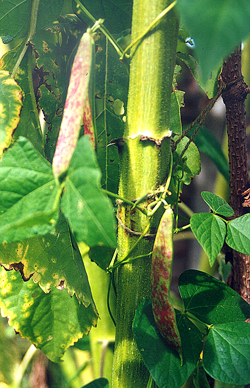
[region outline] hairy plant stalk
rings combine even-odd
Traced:
[[[170,134],[169,130],[172,81],[175,59],[178,28],[178,22],[173,8],[160,22],[157,26],[144,37],[140,43],[132,47],[127,122],[123,145],[119,148],[120,154],[120,178],[119,195],[132,201],[141,197],[161,184],[168,175],[170,150]],[[150,281],[151,259],[145,256],[123,265],[118,270],[116,321],[117,326],[112,384],[112,388],[139,388],[147,386],[149,376],[133,338],[132,325],[135,311],[143,298],[150,298]],[[119,251],[118,260],[122,260],[130,251],[139,237],[134,235],[132,231],[143,232],[148,224],[148,218],[141,212],[126,203],[121,203],[118,210],[119,224],[118,239]],[[145,31],[150,24],[171,2],[167,0],[135,0],[133,8],[132,35],[132,42]],[[153,239],[142,238],[131,254],[130,258],[145,255],[152,251]],[[148,234],[155,234],[160,215],[158,211],[152,222]],[[141,208],[145,208],[155,198],[147,198],[139,204]]]
[[[248,212],[246,204],[243,207],[244,198],[241,196],[248,187],[247,154],[247,146],[245,100],[249,90],[242,78],[241,67],[241,49],[239,48],[224,62],[221,75],[222,80],[228,87],[223,91],[222,95],[226,108],[227,127],[228,139],[229,171],[230,199],[230,204],[235,212],[234,218],[239,217]],[[250,257],[246,255],[233,250],[229,255],[229,259],[232,265],[231,272],[227,283],[244,298],[249,304],[250,300]]]

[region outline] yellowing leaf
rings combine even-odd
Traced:
[[[22,106],[22,93],[21,89],[14,79],[11,78],[9,72],[0,69],[0,156],[4,149],[9,147],[11,142],[13,133],[17,126],[19,122],[20,118],[20,113]]]

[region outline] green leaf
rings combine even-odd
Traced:
[[[228,323],[215,325],[210,328],[209,334],[204,346],[203,357],[204,368],[209,375],[215,379],[225,383],[241,385],[250,383],[250,325],[246,322],[237,322],[235,323]]]
[[[201,170],[201,166],[200,155],[198,150],[195,144],[191,142],[189,146],[174,172],[175,176],[178,176],[179,180],[186,184],[186,185],[190,184],[191,180],[194,176],[199,174]],[[177,144],[177,147],[173,155],[174,159],[174,163],[175,163],[187,144],[189,140],[186,136]],[[179,136],[175,136],[173,140],[177,141]]]
[[[91,382],[86,385],[85,385],[81,388],[109,388],[109,384],[107,379],[103,378],[99,378]]]
[[[62,199],[62,209],[69,223],[78,242],[83,242],[89,246],[102,245],[116,247],[115,224],[112,206],[109,200],[102,192],[100,188],[100,183],[101,175],[95,157],[92,145],[87,136],[83,136],[78,142],[70,163],[66,180],[65,189]]]
[[[42,155],[44,154],[43,143],[43,137],[41,131],[36,99],[34,94],[33,75],[36,80],[36,76],[34,72],[35,64],[35,56],[31,48],[29,46],[26,54],[22,61],[15,78],[22,90],[23,94],[23,106],[21,112],[20,120],[14,134],[14,139],[17,140],[19,136],[24,136],[31,142]],[[1,68],[11,72],[13,69],[17,59],[23,47],[23,41],[22,43],[10,51],[6,53],[1,60]]]
[[[15,80],[11,78],[9,72],[0,69],[0,156],[4,149],[9,147],[12,139],[12,135],[18,124],[20,119],[20,113],[22,106],[22,93],[21,89],[18,85]]]
[[[227,226],[227,230],[226,243],[233,249],[242,253],[249,255],[250,253],[250,214],[246,214],[244,215],[229,222],[228,222]]]
[[[94,2],[90,0],[85,0],[84,5],[90,13],[94,16],[96,20],[101,19],[105,19],[105,25],[109,31],[113,34],[120,33],[131,28],[132,12],[132,6],[133,2],[132,0],[128,0],[125,2],[122,0],[118,0],[114,1],[110,0],[102,1],[104,0],[95,0]],[[77,7],[73,4],[74,11],[89,24],[89,18]]]
[[[176,134],[181,134],[182,132],[182,126],[180,112],[180,108],[184,106],[183,101],[184,96],[185,92],[177,90],[175,90],[171,95],[171,110],[170,127],[171,131]]]
[[[209,156],[209,158],[213,161],[217,168],[219,172],[223,175],[227,182],[229,182],[229,169],[228,162],[222,150],[221,146],[216,138],[209,130],[204,127],[201,127],[195,137],[194,142],[200,151]],[[189,132],[188,136],[191,136],[196,127]]]
[[[202,347],[201,335],[198,329],[184,316],[177,311],[177,322],[181,337],[182,346],[183,362],[182,367],[177,351],[170,347],[160,334],[155,323],[152,310],[151,302],[147,300],[143,300],[136,312],[133,324],[133,331],[138,348],[145,364],[156,383],[161,388],[180,388],[192,373],[199,358]]]
[[[226,225],[224,221],[220,218],[214,214],[210,213],[195,213],[191,218],[190,222],[192,231],[199,242],[205,251],[209,258],[210,265],[212,266],[215,261],[217,256],[222,248],[226,234]]]
[[[15,330],[28,339],[40,349],[54,362],[59,362],[67,348],[89,331],[92,325],[96,326],[97,320],[91,304],[87,309],[77,301],[76,297],[70,297],[66,290],[60,291],[54,287],[49,294],[45,294],[38,285],[31,280],[24,282],[18,272],[14,271],[6,271],[0,268],[0,306],[4,315],[9,318],[9,323],[13,326]]]
[[[78,300],[87,307],[91,304],[95,308],[90,289],[87,276],[82,259],[77,246],[71,237],[68,225],[61,214],[55,228],[48,234],[41,237],[37,236],[25,240],[21,242],[0,245],[0,262],[5,268],[9,269],[14,268],[20,271],[24,280],[29,279],[31,275],[33,280],[39,284],[43,291],[47,293],[54,287],[65,287],[71,296],[75,293]]]
[[[249,36],[250,32],[249,24],[250,12],[250,2],[247,0],[240,0],[236,2],[232,1],[224,0],[219,1],[215,0],[207,0],[203,1],[197,0],[192,1],[192,7],[189,0],[180,0],[177,5],[181,14],[181,17],[185,25],[195,42],[197,54],[201,69],[202,76],[206,81],[217,64],[224,58],[229,55],[238,44]]]
[[[229,217],[233,216],[234,212],[234,211],[228,203],[223,199],[215,194],[212,193],[207,191],[203,191],[201,194],[201,195],[203,199],[208,205],[212,210],[213,212],[221,215],[225,217]]]
[[[250,306],[240,295],[224,283],[209,275],[203,272],[195,270],[188,270],[183,272],[179,278],[179,290],[185,306],[185,311],[190,313],[206,324],[218,324],[231,322],[244,321],[250,317]]]
[[[30,24],[32,4],[34,3],[34,0],[28,0],[24,1],[20,0],[13,0],[11,1],[2,1],[0,7],[0,12],[1,16],[0,23],[0,36],[10,35],[14,38],[24,37],[23,36],[28,33]],[[56,20],[59,15],[64,3],[64,0],[50,1],[52,0],[44,0],[39,3],[36,29],[38,30],[43,28],[52,22]],[[15,20],[15,23],[12,22]]]
[[[42,235],[48,233],[55,225],[58,218],[59,207],[58,203],[61,190],[56,184],[50,164],[39,154],[28,140],[22,137],[16,144],[5,153],[0,164],[0,189],[1,193],[0,204],[0,243],[6,242],[19,241],[34,235]]]

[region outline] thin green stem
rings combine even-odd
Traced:
[[[178,202],[178,207],[186,214],[191,218],[194,213],[187,205],[182,202],[180,202],[179,204]]]
[[[133,206],[133,208],[135,207],[141,212],[145,215],[147,215],[147,211],[146,210],[141,208],[133,202],[120,196],[117,194],[116,194],[104,189],[101,189],[102,191],[103,192],[109,196],[116,198],[122,201],[123,202]]]
[[[129,44],[124,51],[122,57],[121,55],[121,60],[122,60],[124,56],[130,49],[141,41],[148,33],[149,32],[155,28],[156,26],[165,15],[176,5],[177,1],[172,2],[167,8],[160,13],[149,26],[137,39]]]
[[[14,382],[12,386],[12,388],[19,388],[21,385],[22,380],[25,372],[29,364],[37,349],[36,348],[33,344],[28,348],[28,349],[23,358],[20,364],[16,373]]]
[[[120,57],[123,56],[123,50],[107,29],[102,23],[103,23],[103,19],[101,19],[97,21],[92,15],[82,4],[79,0],[75,0],[75,1],[77,4],[77,5],[86,15],[94,24],[98,25],[98,27],[102,33],[106,36],[114,47]]]
[[[28,48],[28,45],[30,41],[36,30],[37,19],[38,13],[39,4],[40,0],[33,0],[31,12],[30,26],[27,39],[25,42],[24,46],[12,71],[11,78],[14,78],[22,60]]]

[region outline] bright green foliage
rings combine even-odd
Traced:
[[[204,367],[207,373],[215,379],[230,384],[248,384],[250,380],[250,354],[249,349],[250,327],[249,323],[245,322],[226,322],[228,323],[213,325],[210,330],[204,348]]]
[[[195,213],[191,218],[191,227],[194,234],[197,239],[207,254],[209,258],[210,264],[212,266],[215,260],[223,245],[226,234],[226,226],[223,220],[214,214],[210,213]]]
[[[65,192],[62,198],[62,209],[74,233],[76,240],[79,242],[84,241],[88,246],[101,245],[114,247],[116,243],[114,221],[111,204],[105,195],[101,191],[99,186],[101,177],[95,158],[95,155],[88,137],[82,137],[78,143],[70,163],[65,185]]]
[[[150,300],[143,300],[136,312],[133,324],[133,330],[137,344],[146,365],[157,385],[161,388],[180,388],[194,369],[199,357],[202,347],[201,335],[196,327],[183,315],[177,312],[177,322],[181,338],[182,346],[183,365],[181,367],[181,362],[178,353],[163,339],[158,330],[155,323]]]
[[[189,31],[195,43],[204,84],[212,72],[219,63],[234,50],[236,46],[250,34],[249,20],[250,16],[250,4],[248,0],[241,0],[236,2],[232,1],[224,0],[219,1],[215,0],[205,0],[201,2],[200,0],[194,0],[191,7],[189,0],[178,0],[178,8],[181,14],[185,26]]]
[[[20,119],[20,113],[22,105],[22,93],[21,89],[17,84],[10,76],[8,72],[1,70],[0,73],[0,153],[11,144],[12,134],[17,126]]]
[[[101,378],[97,379],[88,384],[83,386],[82,388],[109,388],[108,380],[104,378]]]
[[[37,152],[29,141],[24,138],[20,138],[18,142],[4,154],[3,159],[0,165],[1,198],[0,203],[0,232],[1,234],[0,243],[7,242],[18,241],[36,235],[40,235],[48,233],[55,225],[58,218],[58,197],[59,189],[56,185],[52,172],[50,164]]]
[[[215,261],[217,256],[221,249],[225,240],[228,246],[237,251],[244,253],[248,255],[250,252],[250,215],[246,214],[230,221],[227,221],[216,215],[215,213],[219,214],[225,217],[229,217],[233,216],[234,212],[230,205],[227,204],[223,199],[212,193],[208,192],[202,192],[202,197],[214,213],[197,213],[192,216],[190,222],[191,228],[195,236],[207,254],[211,267]]]
[[[250,251],[250,214],[246,214],[241,217],[235,219],[229,222],[227,227],[227,231],[226,242],[231,248],[243,253],[249,255]]]
[[[233,216],[234,212],[230,205],[223,199],[220,197],[214,194],[207,191],[203,191],[201,194],[201,195],[203,199],[209,206],[213,212],[223,216],[225,217],[229,217]]]
[[[4,315],[8,316],[10,323],[22,336],[27,338],[45,353],[53,362],[59,362],[66,349],[90,330],[91,326],[97,324],[97,317],[92,305],[86,308],[77,301],[76,297],[71,298],[66,290],[60,290],[53,288],[49,294],[45,294],[41,289],[32,279],[27,282],[23,282],[19,272],[12,271],[8,272],[1,268],[0,273],[0,305]]]

